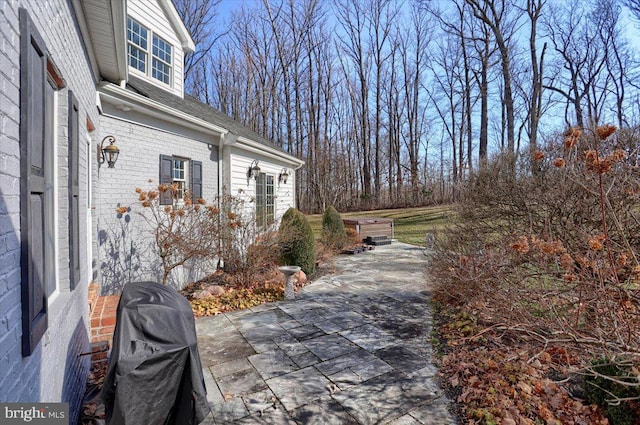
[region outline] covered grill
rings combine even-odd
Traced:
[[[137,282],[128,284],[124,289],[118,306],[116,327],[113,338],[113,347],[102,392],[108,423],[112,425],[163,424],[197,424],[203,421],[209,411],[201,364],[197,348],[194,317],[189,302],[174,289],[154,282]]]

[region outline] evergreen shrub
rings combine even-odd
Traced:
[[[638,423],[640,408],[638,401],[640,397],[640,389],[637,385],[638,380],[631,365],[622,365],[618,362],[607,359],[599,359],[591,363],[594,375],[588,374],[585,379],[584,397],[590,403],[596,404],[603,408],[605,416],[609,419],[610,423],[616,425],[633,425]]]
[[[348,241],[348,238],[343,221],[338,211],[333,206],[329,206],[325,211],[322,218],[322,240],[323,244],[335,250],[340,251],[345,247]]]
[[[302,270],[308,275],[312,274],[315,270],[316,257],[315,248],[315,243],[313,231],[306,217],[301,212],[294,208],[289,208],[285,213],[282,218],[279,229],[279,242],[281,254],[281,262],[285,265],[291,265],[300,266]]]

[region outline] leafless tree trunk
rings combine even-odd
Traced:
[[[510,43],[517,17],[510,21],[508,15],[510,3],[503,0],[465,0],[472,8],[473,13],[475,17],[483,22],[491,29],[501,57],[501,66],[503,81],[503,104],[505,109],[507,140],[507,149],[509,153],[515,154],[515,116],[514,97],[512,87],[511,64],[512,51]]]
[[[341,51],[350,59],[356,82],[351,84],[351,94],[354,110],[354,123],[358,123],[357,136],[361,150],[360,164],[362,172],[361,176],[363,193],[363,197],[368,204],[372,196],[370,138],[369,107],[369,99],[371,58],[370,51],[365,44],[366,16],[365,5],[359,1],[354,2],[343,0],[338,0],[337,5],[337,17],[345,33],[344,37],[338,35]],[[343,60],[343,69],[347,80],[351,79],[351,67],[345,65]]]

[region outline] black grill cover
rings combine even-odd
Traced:
[[[117,311],[117,321],[113,338],[113,347],[102,391],[108,425],[197,424],[203,421],[209,411],[201,364],[198,353],[194,319],[190,305],[186,299],[172,288],[153,282],[137,282],[127,284],[122,292]]]

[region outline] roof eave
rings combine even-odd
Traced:
[[[142,112],[151,115],[162,116],[170,119],[178,124],[198,129],[205,132],[221,135],[228,133],[227,129],[188,114],[159,102],[140,95],[116,85],[109,83],[103,83],[98,86],[98,92],[100,100],[113,104],[126,105],[132,108],[136,108]]]
[[[288,163],[296,169],[302,167],[306,162],[277,148],[269,146],[251,139],[240,136],[236,140],[236,144],[239,148],[258,153],[262,153],[273,158],[276,158]]]
[[[72,5],[78,19],[78,26],[84,42],[96,81],[100,81],[101,77],[109,81],[118,82],[126,80],[128,75],[126,56],[125,30],[126,26],[126,0],[72,0]],[[101,40],[95,40],[99,33]],[[106,39],[113,44],[105,44]],[[111,63],[108,58],[114,59]],[[104,16],[109,17],[104,20]]]

